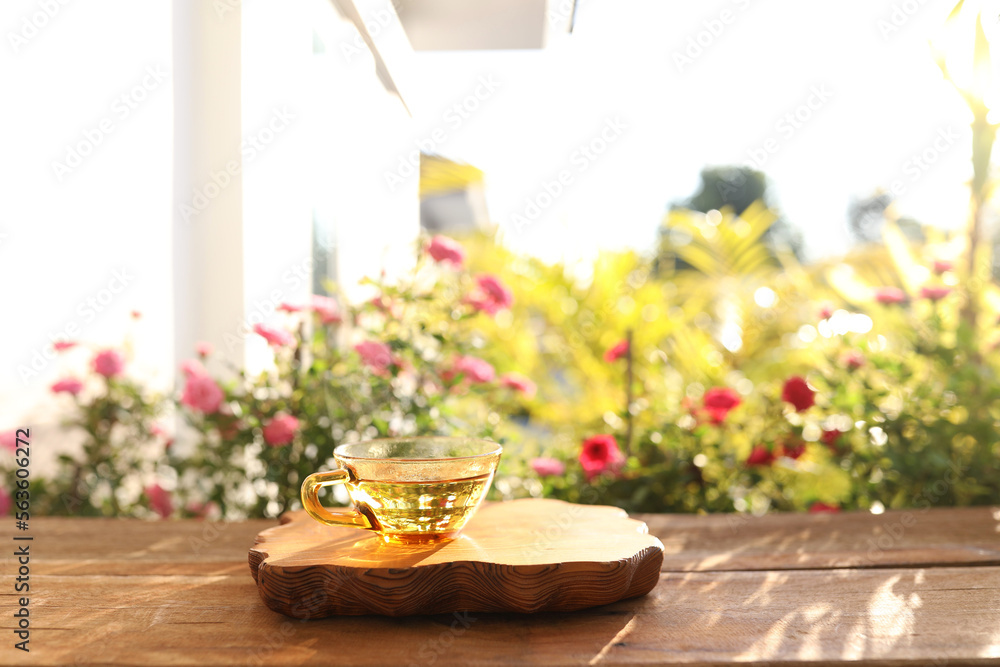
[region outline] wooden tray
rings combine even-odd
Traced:
[[[333,615],[377,614],[395,616],[456,612],[530,612],[578,610],[646,594],[658,583],[664,545],[639,521],[629,519],[624,511],[615,507],[578,505],[555,500],[528,499],[484,505],[456,540],[432,545],[387,545],[377,534],[357,529],[323,526],[300,511],[281,516],[281,525],[260,532],[249,554],[250,568],[263,601],[271,610],[297,618],[318,618]]]

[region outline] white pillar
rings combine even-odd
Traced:
[[[207,2],[203,0],[173,0],[174,159],[174,296],[175,352],[178,359],[193,357],[195,343],[203,339],[216,347],[215,370],[221,370],[223,360],[242,366],[244,354],[243,338],[237,328],[244,314],[241,151],[241,15],[240,2]]]

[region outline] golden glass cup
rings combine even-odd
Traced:
[[[460,437],[413,437],[381,439],[342,445],[333,452],[339,469],[309,475],[301,486],[301,498],[304,508],[311,517],[326,525],[355,527],[378,532],[387,542],[424,543],[454,538],[474,514],[488,491],[502,452],[502,446],[490,441]],[[318,497],[321,488],[344,483],[353,504],[353,509],[331,510],[323,506]]]

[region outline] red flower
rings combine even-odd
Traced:
[[[718,387],[714,387],[705,392],[703,399],[703,407],[710,417],[713,424],[721,424],[725,419],[729,412],[740,404],[741,400],[736,392],[730,388]]]
[[[784,456],[796,460],[802,456],[806,449],[806,443],[800,440],[796,440],[794,441],[785,441],[778,445],[777,449],[779,456]]]
[[[834,452],[838,452],[838,442],[843,432],[834,428],[833,430],[824,430],[820,439],[820,440]]]
[[[947,296],[952,291],[950,287],[942,286],[926,286],[921,289],[921,297],[933,301],[937,301]]]
[[[819,313],[820,319],[829,319],[832,315],[834,311],[833,305],[828,302],[823,304],[820,308]]]
[[[606,351],[603,357],[605,362],[611,363],[621,358],[625,357],[629,350],[629,341],[626,339],[617,343]]]
[[[936,274],[940,275],[953,270],[953,263],[948,260],[944,260],[938,259],[933,261],[933,269]]]
[[[84,385],[80,380],[73,378],[64,378],[52,384],[50,388],[53,393],[65,392],[76,396],[82,390]]]
[[[70,341],[57,341],[53,343],[53,347],[56,352],[61,352],[72,348],[76,346],[78,342]]]
[[[493,381],[495,377],[495,371],[492,365],[485,361],[479,358],[471,356],[461,356],[456,358],[450,371],[450,377],[462,374],[473,383],[488,383]]]
[[[167,518],[173,513],[173,507],[171,494],[159,485],[155,483],[145,488],[144,492],[147,497],[151,509],[162,518]]]
[[[283,412],[278,412],[263,428],[263,436],[266,443],[272,446],[281,446],[289,444],[293,439],[299,427],[299,420],[295,417]]]
[[[318,315],[323,324],[339,323],[343,321],[339,306],[336,300],[328,296],[320,295],[312,295],[310,305],[311,309]]]
[[[583,442],[579,460],[588,481],[600,474],[606,472],[615,472],[624,462],[624,456],[620,450],[614,436],[609,434],[601,434],[590,437]]]
[[[865,361],[866,361],[864,356],[860,351],[852,350],[845,354],[841,362],[850,370],[856,370],[864,365]]]
[[[811,513],[836,513],[840,512],[840,507],[833,505],[829,505],[822,502],[815,502],[810,506],[809,511]]]
[[[253,327],[253,331],[264,338],[271,346],[277,347],[289,345],[293,343],[295,339],[290,333],[284,330],[271,327],[261,324],[257,324]]]
[[[427,247],[428,254],[437,262],[442,263],[446,262],[458,267],[462,265],[465,259],[465,253],[463,247],[452,239],[441,235],[435,235],[430,241]]]
[[[108,349],[100,351],[94,358],[92,364],[94,371],[107,378],[110,378],[121,374],[124,369],[125,360],[117,350]]]
[[[905,292],[900,288],[892,286],[887,286],[874,289],[874,297],[877,302],[884,304],[896,304],[904,302],[906,298]]]
[[[193,372],[188,374],[181,398],[181,403],[196,411],[208,414],[217,412],[224,398],[224,393],[215,380],[203,372]]]
[[[783,388],[782,397],[783,400],[792,404],[795,408],[797,412],[802,412],[815,404],[815,393],[808,385],[804,378],[797,376],[793,376],[786,381]]]
[[[504,285],[497,277],[489,274],[484,274],[476,277],[478,289],[466,299],[475,309],[493,315],[500,310],[511,306],[513,301],[511,290]]]
[[[499,381],[502,386],[512,389],[517,392],[524,394],[526,398],[531,399],[536,393],[536,386],[534,382],[528,378],[518,373],[508,373],[501,376]]]
[[[746,466],[755,466],[770,465],[775,459],[775,458],[771,451],[766,447],[762,445],[757,445],[752,450],[746,461]]]
[[[388,367],[394,363],[390,347],[387,344],[375,341],[364,341],[354,346],[355,351],[360,355],[364,364],[371,369],[375,371],[385,371]]]

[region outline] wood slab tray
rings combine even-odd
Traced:
[[[514,612],[573,611],[646,594],[657,585],[664,549],[659,539],[648,534],[646,525],[614,507],[579,505],[556,500],[525,499],[483,505],[458,538],[447,542],[425,545],[386,544],[374,531],[324,526],[300,511],[283,514],[280,525],[260,532],[249,554],[250,568],[263,602],[274,611],[296,618],[373,614],[396,616],[458,612]]]

